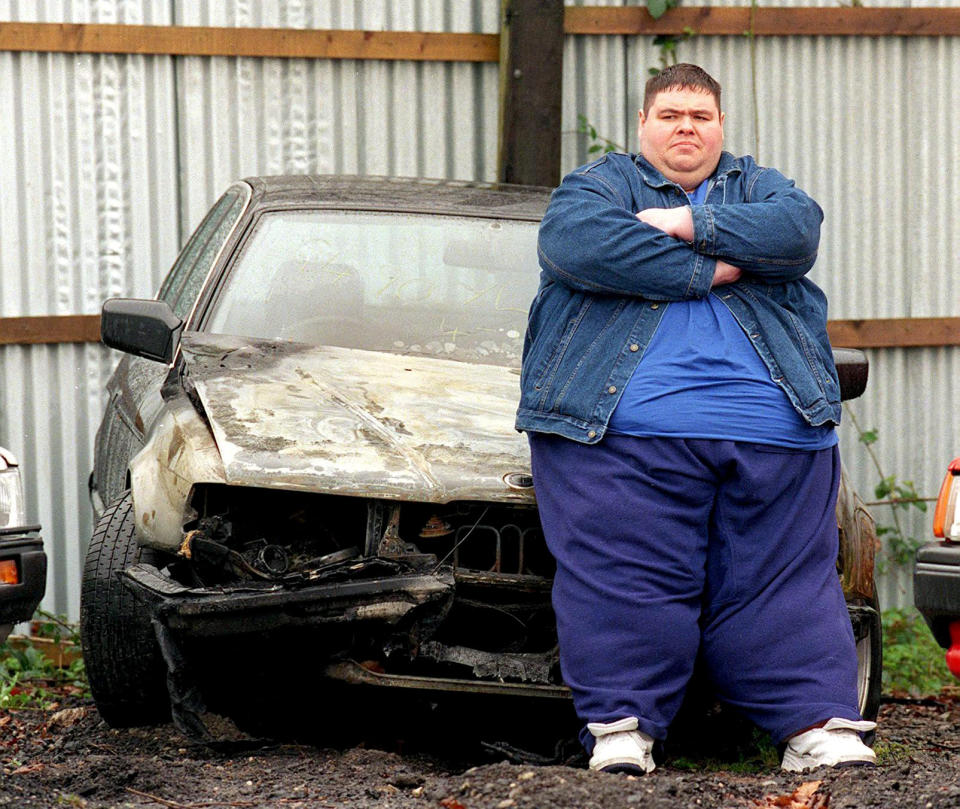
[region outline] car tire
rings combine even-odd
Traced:
[[[170,705],[166,682],[166,669],[147,609],[120,580],[119,572],[138,562],[157,564],[159,554],[138,545],[134,536],[134,516],[129,490],[104,511],[97,523],[86,556],[82,582],[80,627],[85,668],[93,697],[101,717],[112,728],[156,724],[169,720]]]
[[[878,596],[874,585],[871,598],[858,600],[848,604],[854,631],[857,655],[857,675],[858,707],[863,719],[875,722],[880,708],[882,684],[882,627]],[[864,741],[872,746],[875,735],[874,731],[864,735]]]

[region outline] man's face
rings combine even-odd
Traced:
[[[641,110],[639,114],[639,129],[640,147],[642,155],[667,178],[679,184],[686,190],[692,190],[713,173],[719,161],[723,143],[723,126],[724,116],[719,110],[714,96],[709,92],[688,88],[672,88],[658,93],[646,114]]]

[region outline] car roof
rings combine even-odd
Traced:
[[[408,178],[347,176],[341,175],[278,175],[245,178],[253,192],[252,206],[257,209],[299,207],[343,208],[361,210],[399,211],[492,217],[537,221],[541,219],[549,200],[550,189],[530,186]]]

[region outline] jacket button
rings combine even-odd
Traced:
[[[617,390],[616,386],[610,386],[608,389],[608,393],[612,394],[616,394]]]
[[[651,305],[651,309],[655,310],[659,308],[659,304],[657,303],[655,303]]]
[[[639,345],[637,344],[631,344],[629,348],[630,352],[635,352],[639,350]]]
[[[592,438],[596,437],[596,431],[592,430],[591,430],[587,433],[587,437],[592,439]]]
[[[760,335],[757,333],[752,333],[750,336],[751,339],[758,339]]]

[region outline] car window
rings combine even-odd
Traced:
[[[218,294],[205,330],[221,333],[423,355],[512,366],[519,365],[528,306],[535,293],[539,277],[536,251],[537,223],[472,218],[362,212],[280,211],[261,215]]]
[[[158,297],[169,304],[178,317],[186,319],[201,288],[220,250],[241,213],[246,197],[241,188],[235,187],[225,192],[210,210],[183,248],[163,283]]]

